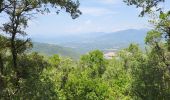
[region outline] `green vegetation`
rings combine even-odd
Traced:
[[[78,52],[75,52],[77,51],[71,48],[63,47],[57,45],[44,43],[33,42],[33,46],[34,45],[32,49],[30,50],[33,52],[37,52],[43,55],[47,56],[51,56],[55,54],[57,54],[63,57],[69,57],[73,59],[79,59],[80,55]]]
[[[27,16],[30,10],[38,8],[41,4],[44,5],[48,3],[52,3],[54,5],[51,7],[59,6],[66,9],[67,12],[71,13],[73,18],[77,17],[77,12],[80,13],[77,9],[77,5],[69,0],[67,1],[63,0],[63,2],[59,1],[51,0],[34,0],[0,0],[0,12],[4,11],[8,16],[10,20],[9,23],[4,23],[2,29],[4,33],[10,34],[9,38],[0,34],[0,99],[5,100],[18,100],[22,99],[35,100],[44,100],[48,99],[53,100],[169,100],[170,96],[170,18],[169,20],[170,14],[169,12],[161,12],[158,20],[152,21],[155,26],[155,28],[149,31],[146,37],[145,42],[147,45],[145,52],[142,51],[137,44],[131,44],[129,47],[122,50],[116,56],[109,60],[104,58],[102,52],[98,50],[92,51],[82,56],[79,61],[74,61],[69,58],[63,58],[58,55],[54,55],[48,58],[41,55],[37,53],[33,53],[29,54],[26,51],[33,46],[29,39],[25,41],[18,38],[18,34],[23,35],[27,34],[23,31],[26,27],[29,16]],[[149,4],[145,2],[138,2],[141,4],[144,3],[144,5]],[[149,1],[162,1],[160,0],[149,0]],[[138,4],[136,0],[134,4]],[[148,0],[143,0],[144,1],[148,1]]]

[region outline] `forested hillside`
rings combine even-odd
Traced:
[[[79,1],[71,0],[0,0],[0,16],[5,14],[6,22],[2,24],[0,28],[1,32],[0,37],[0,99],[3,100],[169,100],[170,96],[170,10],[165,11],[161,8],[160,3],[166,3],[165,0],[122,0],[128,6],[132,5],[142,9],[140,15],[141,17],[149,15],[152,16],[149,22],[154,27],[148,31],[144,40],[143,40],[146,45],[145,50],[141,50],[138,44],[134,43],[130,44],[128,47],[118,51],[116,55],[110,59],[105,59],[103,53],[99,50],[91,51],[81,56],[79,60],[74,60],[70,58],[61,56],[57,53],[62,53],[63,55],[67,55],[67,49],[66,51],[61,47],[55,46],[51,48],[51,45],[33,43],[29,38],[25,40],[27,35],[26,28],[28,28],[28,22],[37,14],[43,14],[53,13],[49,11],[56,11],[58,13],[62,10],[69,14],[74,19],[78,18],[81,14],[79,8],[80,4]],[[40,53],[36,53],[34,52],[30,53],[32,48],[36,51],[36,47],[41,48],[43,54],[47,49],[50,55],[54,50],[57,54],[46,57]],[[76,57],[72,51],[68,55]],[[121,39],[126,39],[123,35]]]
[[[80,57],[80,53],[77,51],[71,48],[66,47],[62,47],[54,44],[43,43],[33,42],[33,48],[30,50],[33,52],[37,52],[43,55],[47,56],[51,56],[55,54],[57,54],[63,57],[69,57],[74,59],[78,59]]]

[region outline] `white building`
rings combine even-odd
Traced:
[[[104,56],[105,59],[112,59],[115,55],[116,57],[116,52],[107,52],[109,53],[105,53]]]

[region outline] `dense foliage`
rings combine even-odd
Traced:
[[[148,45],[147,51],[143,52],[136,44],[132,44],[127,48],[121,51],[114,57],[110,60],[103,58],[103,52],[96,50],[82,56],[79,61],[74,61],[68,58],[63,58],[57,55],[55,55],[49,58],[40,55],[36,53],[28,54],[23,53],[18,56],[19,87],[17,87],[15,78],[16,78],[15,74],[13,70],[10,66],[12,62],[11,61],[11,56],[8,50],[1,49],[1,65],[0,84],[1,90],[0,94],[2,99],[57,99],[61,100],[65,99],[70,100],[95,100],[93,99],[101,100],[110,99],[108,100],[120,99],[127,100],[131,99],[154,100],[168,100],[170,96],[170,71],[169,66],[170,62],[170,54],[167,49],[166,45],[160,41],[157,41],[160,35],[152,35],[153,31],[149,31],[147,36],[146,41]],[[7,40],[3,37],[1,37],[1,40]]]
[[[69,58],[63,58],[57,55],[54,55],[50,57],[45,57],[37,53],[33,53],[29,54],[26,51],[33,46],[29,39],[25,41],[15,37],[16,35],[17,34],[25,35],[24,29],[25,29],[29,16],[22,15],[24,10],[27,15],[27,11],[23,5],[28,3],[30,7],[38,8],[36,7],[40,4],[52,3],[52,4],[66,7],[66,12],[68,8],[69,13],[77,12],[77,8],[73,9],[74,7],[74,3],[67,0],[69,2],[59,2],[59,0],[57,5],[55,0],[38,0],[38,3],[33,0],[18,0],[18,2],[15,0],[0,0],[0,5],[1,11],[5,11],[9,17],[9,22],[5,23],[1,29],[6,33],[10,34],[14,37],[7,37],[0,34],[0,99],[5,100],[16,100],[20,99],[41,100],[51,99],[58,100],[132,100],[130,99],[139,100],[169,100],[170,96],[170,38],[170,18],[169,20],[170,14],[168,13],[161,13],[158,20],[154,21],[155,29],[150,30],[145,40],[147,46],[145,51],[141,50],[137,44],[132,44],[128,47],[118,52],[116,56],[111,59],[105,59],[102,52],[98,50],[92,51],[82,56],[79,61],[75,61]],[[20,12],[19,8],[21,4],[24,9]],[[9,5],[10,1],[12,2],[12,5]],[[34,1],[32,5],[32,1]]]

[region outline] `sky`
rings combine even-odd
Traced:
[[[78,18],[74,20],[71,18],[69,14],[63,11],[61,11],[58,15],[53,12],[49,14],[45,15],[37,15],[33,20],[29,21],[29,26],[26,30],[30,37],[42,36],[45,37],[54,37],[64,35],[82,34],[86,33],[103,32],[107,32],[107,33],[121,30],[132,29],[139,29],[148,28],[150,27],[148,23],[148,18],[144,17],[138,17],[139,13],[140,13],[140,9],[136,9],[136,8],[132,6],[128,6],[122,1],[124,0],[79,0],[80,2],[80,10],[81,10],[83,14]],[[165,6],[170,8],[170,6],[164,5],[162,6]],[[0,24],[4,21],[0,20]]]

